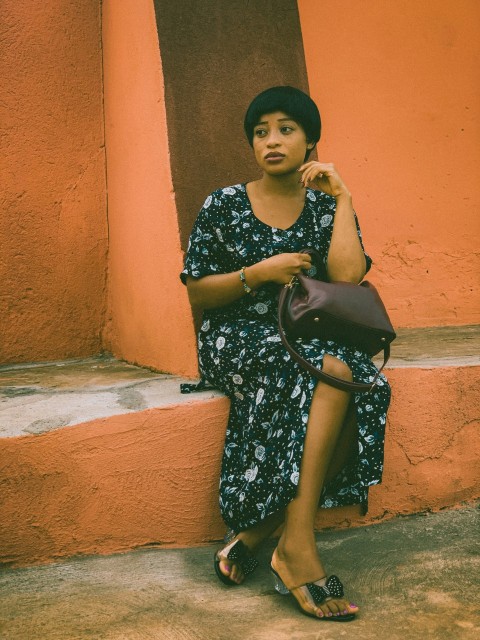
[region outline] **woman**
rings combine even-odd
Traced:
[[[364,251],[350,192],[332,164],[307,160],[320,137],[321,122],[317,107],[307,95],[293,87],[275,87],[262,92],[251,103],[245,117],[245,131],[263,176],[257,180],[220,189],[208,196],[194,225],[181,278],[186,285],[192,306],[203,308],[203,320],[198,339],[200,368],[203,378],[226,394],[231,400],[220,482],[220,507],[224,520],[234,532],[232,540],[213,557],[217,574],[224,584],[237,585],[258,565],[253,555],[260,544],[283,523],[283,529],[270,563],[278,591],[293,594],[303,612],[321,620],[351,621],[359,609],[346,598],[337,576],[328,577],[317,551],[313,524],[318,508],[361,503],[366,513],[368,487],[381,481],[385,421],[391,391],[383,374],[371,394],[350,394],[317,381],[289,357],[279,338],[276,316],[279,288],[302,270],[317,278],[359,283],[372,263]],[[359,382],[373,381],[377,369],[364,352],[331,341],[311,339],[296,341],[296,349],[313,364],[334,376]],[[313,264],[310,256],[300,252],[309,246],[322,255],[322,264]]]

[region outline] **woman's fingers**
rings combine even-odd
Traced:
[[[301,166],[298,171],[302,172],[301,181],[305,187],[310,183],[317,187],[328,195],[337,196],[346,191],[346,187],[336,169],[332,163],[321,163],[316,161],[312,161]]]
[[[311,267],[311,258],[309,254],[303,253],[283,253],[266,259],[265,262],[269,264],[270,277],[269,279],[280,284],[285,284],[289,282],[292,277],[304,270],[309,270]]]

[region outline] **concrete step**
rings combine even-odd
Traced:
[[[218,478],[229,402],[216,390],[182,396],[179,392],[180,379],[105,357],[84,360],[0,367],[0,506],[3,516],[0,522],[0,562],[17,566],[43,562],[78,553],[109,553],[144,546],[194,545],[221,538],[224,528],[217,507]],[[438,509],[478,496],[479,431],[480,326],[401,330],[394,346],[387,373],[394,393],[388,424],[384,483],[371,491],[370,510],[366,519],[360,518],[357,507],[320,511],[318,527],[346,527],[427,509]]]
[[[113,555],[78,558],[45,566],[22,569],[5,569],[0,574],[0,634],[3,640],[313,640],[323,639],[398,640],[476,640],[480,635],[480,619],[478,615],[478,585],[479,559],[478,546],[479,510],[472,507],[405,517],[367,527],[323,532],[317,536],[317,545],[328,572],[338,574],[345,585],[347,596],[361,608],[357,620],[343,624],[332,624],[300,615],[290,596],[281,596],[273,590],[268,568],[274,542],[270,540],[258,554],[260,566],[244,585],[232,589],[222,585],[213,572],[212,557],[215,545],[191,549],[152,549]]]

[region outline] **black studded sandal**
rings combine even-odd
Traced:
[[[240,566],[245,577],[250,574],[258,567],[258,562],[244,543],[240,540],[236,540],[220,550],[214,553],[214,568],[217,575],[221,582],[228,586],[236,586],[238,585],[220,570],[220,561],[229,560]]]
[[[274,578],[274,587],[280,594],[285,595],[289,593],[294,597],[302,613],[318,620],[337,622],[346,622],[354,620],[356,616],[355,613],[344,613],[337,615],[333,614],[320,616],[315,612],[317,606],[332,598],[344,598],[344,592],[343,585],[337,576],[332,575],[326,579],[323,578],[311,583],[307,583],[298,587],[288,589],[283,582],[279,575],[271,565],[271,571]]]

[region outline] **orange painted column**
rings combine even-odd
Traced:
[[[382,0],[332,0],[328,3],[315,0],[298,0],[310,90],[322,113],[324,132],[318,151],[321,160],[334,162],[352,192],[364,234],[366,247],[376,263],[371,276],[379,285],[395,325],[405,327],[480,323],[480,255],[479,251],[480,159],[480,84],[477,79],[480,60],[480,3],[475,0],[386,1]]]
[[[180,246],[177,216],[170,167],[161,59],[152,0],[106,0],[103,4],[103,22],[105,117],[107,160],[108,215],[110,231],[108,317],[104,334],[105,346],[117,356],[134,363],[185,376],[195,376],[197,369],[196,347],[191,312],[185,289],[179,279],[183,258]]]

